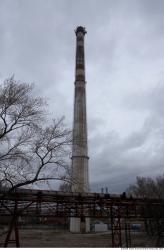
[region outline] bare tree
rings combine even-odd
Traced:
[[[131,184],[127,190],[127,194],[128,193],[134,196],[134,197],[145,198],[160,198],[158,199],[164,198],[164,176],[159,176],[154,179],[153,179],[149,177],[139,177],[139,175],[136,179],[136,183],[132,185]]]
[[[64,179],[68,180],[67,182],[63,181],[60,185],[59,187],[59,191],[70,192],[72,191],[72,185],[76,183],[78,181],[75,179],[73,179],[72,174],[71,168],[69,165],[66,169],[65,173],[64,171],[63,179],[66,180]]]
[[[4,183],[10,183],[13,189],[38,182],[43,181],[64,179],[64,172],[68,167],[66,163],[69,152],[69,146],[71,142],[71,134],[69,130],[64,127],[63,119],[55,120],[48,126],[44,126],[45,121],[44,116],[45,115],[44,108],[44,102],[41,98],[37,98],[32,95],[33,86],[25,83],[16,82],[13,77],[5,81],[4,85],[0,89],[0,180]]]
[[[43,117],[43,99],[39,98],[32,97],[32,92],[33,86],[29,84],[16,82],[12,76],[4,82],[0,89],[0,140],[1,144],[0,159],[0,163],[4,160],[14,159],[23,155],[21,150],[23,145],[32,137],[33,127],[39,123]]]
[[[71,186],[71,184],[67,182],[62,183],[59,187],[59,191],[67,192],[71,192],[72,191]]]

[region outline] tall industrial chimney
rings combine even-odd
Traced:
[[[84,38],[86,31],[84,27],[79,26],[75,31],[76,37],[76,56],[75,79],[75,86],[74,109],[74,113],[73,132],[73,136],[72,159],[72,176],[74,184],[72,186],[72,191],[77,192],[85,192],[89,191],[88,165],[88,161],[89,157],[88,156],[87,133],[87,128],[86,105],[86,93],[85,70],[85,66],[84,43]]]
[[[72,189],[73,192],[88,192],[89,190],[88,164],[89,157],[88,156],[87,132],[87,128],[86,105],[86,92],[85,69],[85,62],[84,43],[84,39],[86,32],[85,27],[80,26],[75,29],[76,39],[76,55],[75,78],[75,85],[74,108],[73,134],[72,158],[72,182],[73,180]],[[74,217],[70,219],[70,231],[78,233],[79,232],[90,232],[90,218],[76,218]]]

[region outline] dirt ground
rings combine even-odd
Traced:
[[[111,234],[107,233],[73,234],[66,231],[61,232],[50,229],[51,230],[27,229],[23,229],[25,230],[20,230],[20,243],[21,247],[40,247],[38,248],[47,247],[51,247],[55,248],[60,247],[66,248],[73,247],[93,247],[91,248],[99,247],[104,248],[108,247],[112,247]],[[147,237],[144,233],[136,233],[132,235],[132,247],[156,247],[156,240],[152,238],[152,239]],[[3,246],[4,238],[3,240],[1,236],[1,247]],[[14,247],[14,245],[10,244],[9,243],[9,247]],[[123,244],[123,247],[125,247],[125,244]]]
[[[35,240],[31,233],[30,232],[30,235],[34,239],[30,244],[28,236],[25,235],[25,232],[22,231],[21,233],[23,237],[21,238],[23,239],[22,244],[23,247],[36,247],[34,246],[41,247],[108,247],[110,246],[110,242],[109,235],[101,234],[96,235],[94,234],[74,234],[67,232],[56,232],[52,231],[48,232],[38,231],[36,235]],[[40,243],[40,238],[45,239],[41,242]]]

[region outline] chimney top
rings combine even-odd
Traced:
[[[85,29],[85,27],[79,26],[78,26],[75,31],[76,35],[77,35],[78,32],[81,32],[85,35],[87,33]]]

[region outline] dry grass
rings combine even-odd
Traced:
[[[50,229],[22,229],[24,230],[20,230],[20,243],[21,247],[51,247],[55,248],[60,247],[66,248],[73,247],[84,247],[82,248],[89,247],[112,247],[111,234],[109,233],[101,233],[79,234],[73,234],[66,231],[57,231]],[[156,247],[156,239],[154,238],[146,237],[148,236],[144,233],[136,233],[131,235],[132,237],[132,247]],[[3,246],[4,237],[3,236],[3,240],[1,236],[1,246]],[[10,248],[11,247],[15,245],[9,244]]]

